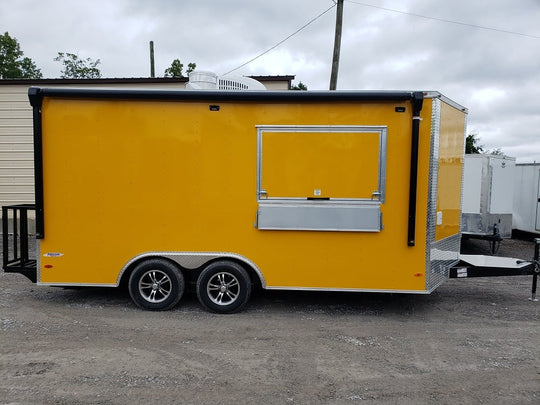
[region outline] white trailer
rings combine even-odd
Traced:
[[[495,253],[497,244],[503,238],[510,238],[512,233],[512,216],[514,200],[514,182],[515,158],[497,155],[467,154],[464,160],[464,182],[462,214],[462,237],[485,239],[492,242],[492,252]]]
[[[540,163],[529,163],[527,164],[517,164],[515,172],[514,183],[513,224],[513,229],[533,233],[540,233]]]

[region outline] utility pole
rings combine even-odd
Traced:
[[[343,13],[343,0],[337,0],[336,22],[335,31],[335,36],[333,56],[332,67],[329,90],[336,90],[339,65],[340,52],[341,40],[342,29]]]
[[[153,78],[155,77],[155,73],[154,54],[154,45],[153,41],[150,41],[150,74],[151,78]]]

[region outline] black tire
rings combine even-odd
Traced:
[[[228,261],[218,261],[210,264],[202,271],[198,278],[196,288],[199,301],[205,308],[213,312],[225,314],[237,312],[241,310],[247,303],[251,294],[251,280],[245,269],[240,265],[234,262]]]
[[[147,310],[158,311],[168,310],[175,306],[180,300],[185,290],[185,284],[183,275],[180,269],[174,264],[164,259],[155,258],[146,260],[137,264],[130,276],[128,285],[131,298],[136,305]]]

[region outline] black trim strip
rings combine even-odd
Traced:
[[[138,99],[145,100],[187,100],[206,101],[210,100],[225,101],[286,101],[290,102],[299,101],[388,101],[405,101],[413,99],[415,93],[408,91],[301,91],[233,91],[199,90],[195,91],[187,90],[151,90],[95,89],[51,88],[29,88],[29,95],[32,105],[41,104],[42,97],[75,98],[121,99],[134,100]]]
[[[34,133],[33,137],[34,141],[34,165],[35,187],[36,222],[36,239],[43,239],[45,235],[44,230],[44,204],[43,181],[43,170],[42,147],[42,119],[41,108],[43,96],[39,88],[30,88],[28,94],[33,110],[33,129]]]
[[[410,168],[409,201],[408,224],[408,233],[407,240],[408,246],[415,246],[416,211],[417,206],[416,202],[417,198],[418,168],[418,158],[419,136],[420,114],[423,104],[423,92],[414,92],[412,99],[413,114],[412,123],[411,157]]]
[[[34,87],[30,87],[28,91],[28,96],[32,107],[36,107],[41,108],[43,98],[42,94],[42,90],[39,88]]]

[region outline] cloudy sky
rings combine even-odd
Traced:
[[[313,20],[310,24],[274,49],[234,72],[240,75],[293,75],[313,90],[327,89],[331,70],[336,8],[332,0],[91,0],[0,0],[0,31],[7,31],[19,41],[25,56],[32,58],[46,77],[59,77],[62,65],[53,61],[58,52],[76,53],[82,58],[99,59],[103,77],[149,77],[149,40],[155,43],[156,74],[160,76],[177,57],[185,64],[196,61],[198,69],[224,74],[268,50]],[[469,109],[468,133],[477,132],[485,149],[501,148],[504,153],[517,158],[519,162],[540,162],[540,0],[345,0],[343,34],[338,89],[355,90],[437,90]]]

